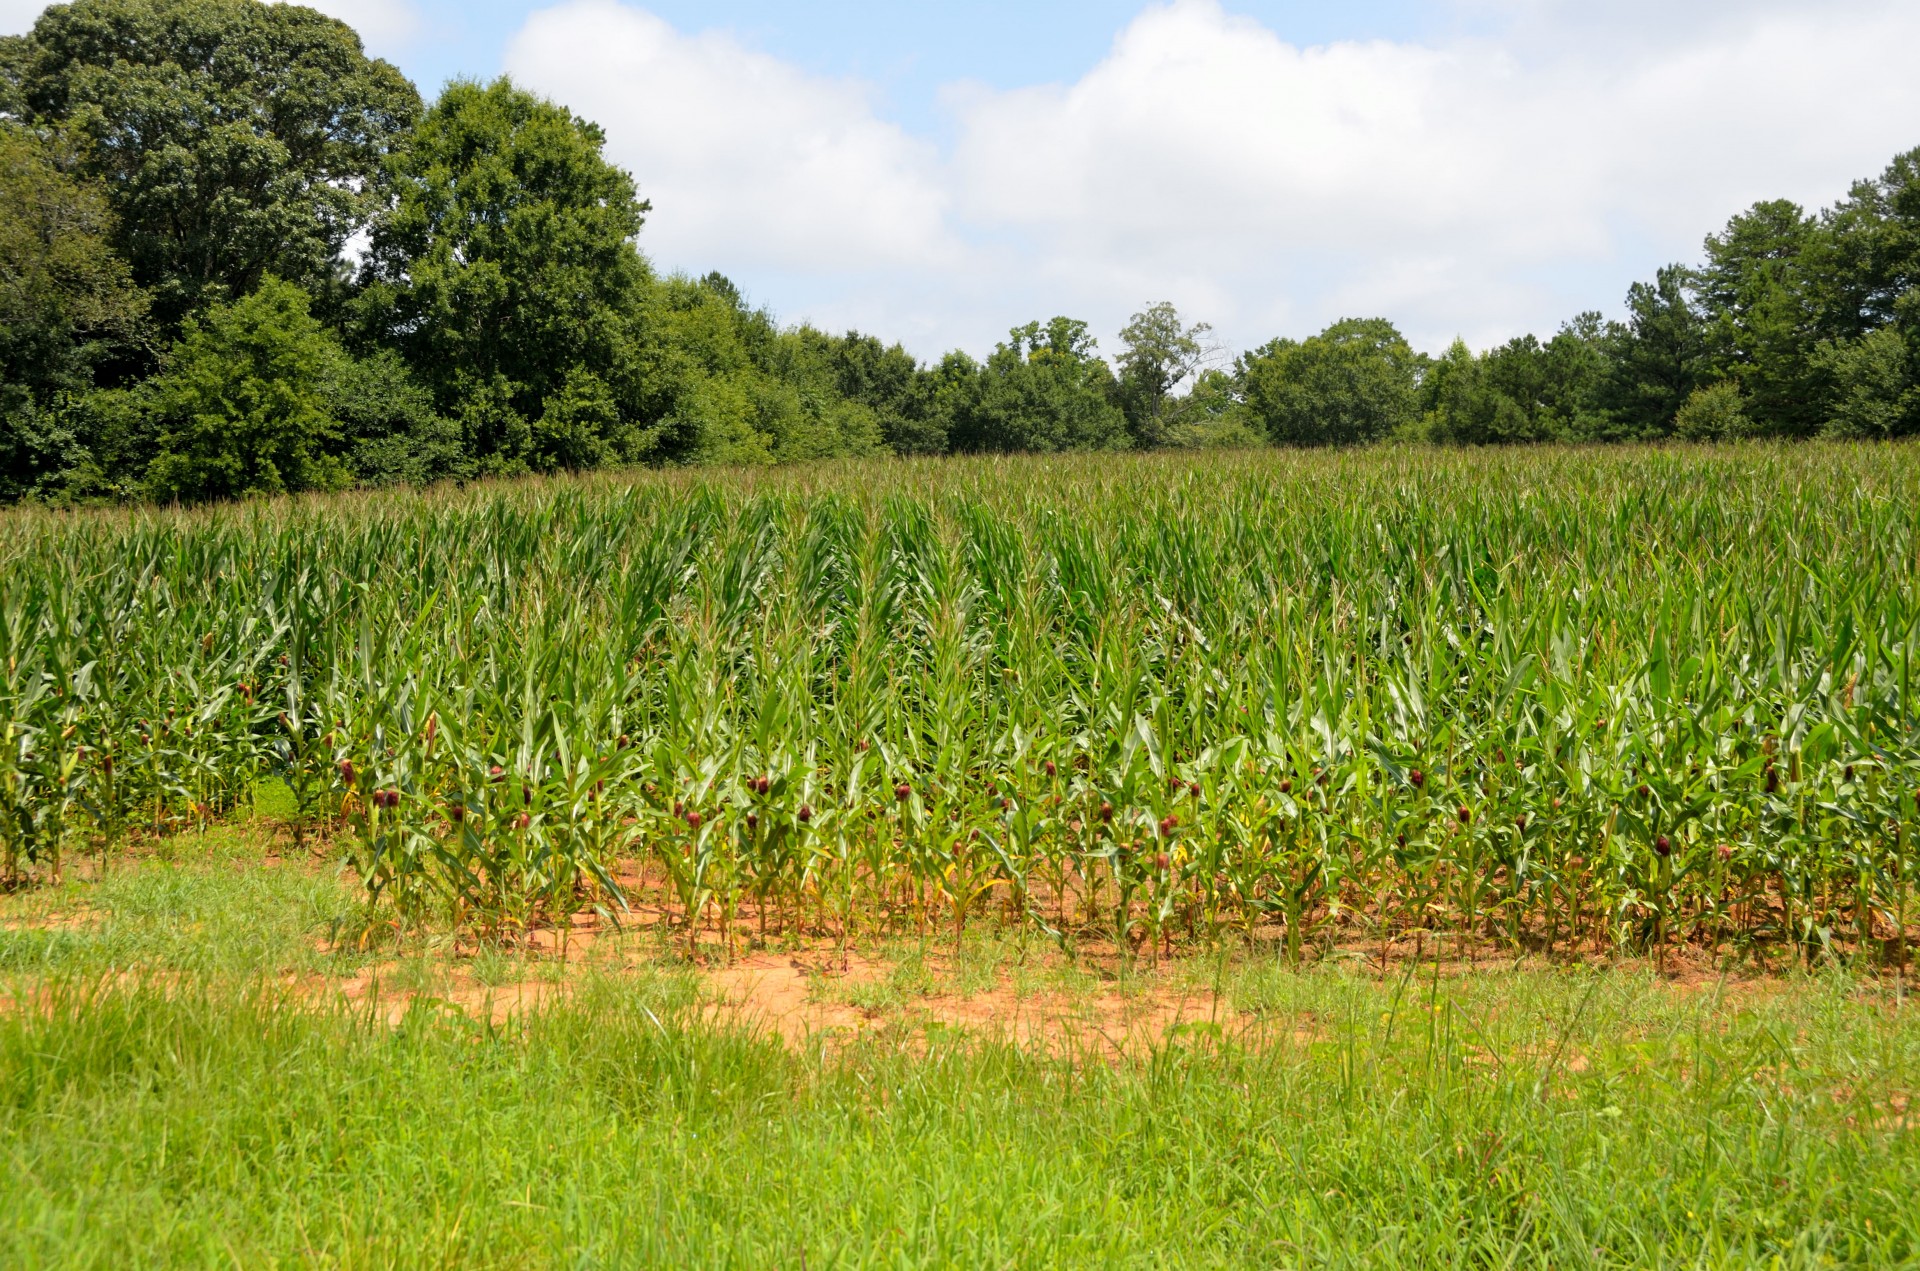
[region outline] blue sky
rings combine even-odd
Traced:
[[[395,61],[431,96],[449,76],[502,73],[602,124],[609,150],[655,205],[640,244],[660,270],[722,271],[785,320],[876,332],[930,358],[953,346],[983,354],[1014,325],[1060,313],[1089,320],[1108,350],[1131,311],[1168,299],[1237,351],[1279,335],[1302,337],[1343,316],[1388,316],[1421,348],[1437,351],[1458,335],[1480,348],[1594,308],[1614,315],[1629,284],[1671,261],[1698,259],[1702,238],[1754,200],[1781,196],[1822,207],[1920,141],[1920,3],[1909,0],[1087,0],[924,4],[747,0],[310,0],[361,29],[370,50]],[[24,29],[39,0],[0,0],[0,29]]]
[[[972,3],[882,3],[839,0],[801,4],[771,0],[661,0],[646,7],[683,30],[727,29],[746,43],[822,75],[860,77],[880,87],[888,113],[910,127],[936,130],[943,122],[936,108],[940,85],[976,79],[1001,89],[1076,78],[1104,56],[1118,31],[1144,7],[1136,0],[976,0]],[[455,75],[488,76],[500,71],[506,44],[537,5],[523,0],[423,0],[413,5],[415,30],[381,49],[429,92]],[[1348,0],[1344,3],[1312,3],[1305,0],[1257,0],[1227,5],[1229,11],[1254,17],[1294,43],[1322,44],[1338,40],[1414,38],[1465,25],[1458,9],[1410,0]]]

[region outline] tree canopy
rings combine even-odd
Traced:
[[[368,58],[350,26],[304,7],[243,0],[74,0],[48,8],[5,58],[12,98],[27,123],[71,129],[92,143],[82,151],[84,170],[102,182],[116,219],[114,240],[138,284],[152,291],[154,315],[169,332],[195,307],[243,296],[270,273],[316,289],[328,282],[345,241],[363,226],[381,197],[382,164],[390,148],[413,124],[421,108],[417,91],[391,64]]]
[[[1416,417],[1420,363],[1401,333],[1385,319],[1346,319],[1303,341],[1276,339],[1246,355],[1240,365],[1249,411],[1256,423],[1275,443],[1301,445],[1347,445],[1382,439],[1410,426]]]

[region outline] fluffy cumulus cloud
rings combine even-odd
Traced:
[[[1277,334],[1304,334],[1343,314],[1386,314],[1431,348],[1459,333],[1478,343],[1552,326],[1580,308],[1615,308],[1627,283],[1668,260],[1695,256],[1701,236],[1755,198],[1782,196],[1822,205],[1920,139],[1920,81],[1910,73],[1910,50],[1920,46],[1920,7],[1907,0],[1834,0],[1817,7],[1771,0],[1628,0],[1604,7],[1567,0],[1458,0],[1462,35],[1425,42],[1372,41],[1301,48],[1210,0],[1180,0],[1144,9],[1116,38],[1107,57],[1074,82],[1004,90],[959,84],[944,93],[951,134],[938,144],[888,123],[865,85],[806,73],[717,32],[687,33],[615,0],[578,0],[534,15],[507,54],[512,74],[606,126],[612,150],[657,204],[645,241],[663,265],[726,269],[788,316],[899,334],[924,355],[955,344],[979,351],[1014,322],[1064,311],[1111,333],[1142,302],[1168,297],[1242,347]]]
[[[648,233],[657,250],[678,260],[725,258],[743,268],[804,268],[822,272],[952,264],[955,244],[948,228],[948,203],[934,148],[877,117],[869,92],[858,83],[809,75],[718,32],[684,35],[650,13],[606,0],[583,0],[533,15],[510,49],[507,67],[516,78],[606,126],[612,156],[630,167],[657,209]]]

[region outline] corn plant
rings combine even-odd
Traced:
[[[375,913],[512,935],[594,906],[668,909],[687,946],[830,930],[844,951],[862,929],[959,933],[980,917],[1162,953],[1174,939],[1271,938],[1296,959],[1329,942],[1428,946],[1667,951],[1692,943],[1755,957],[1909,959],[1920,752],[1913,670],[1920,629],[1920,467],[1903,447],[1754,446],[1696,450],[1297,453],[963,460],[780,473],[664,473],[181,512],[10,513],[0,554],[0,847],[13,882],[49,875],[70,844],[101,853],[243,810],[262,781],[286,786],[295,838],[354,861]]]

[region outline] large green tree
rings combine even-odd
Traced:
[[[1879,177],[1857,182],[1847,196],[1821,218],[1822,235],[1812,243],[1807,268],[1821,318],[1823,336],[1838,339],[1854,338],[1881,327],[1920,321],[1920,211],[1920,147],[1896,156]]]
[[[85,153],[88,172],[104,181],[117,221],[115,240],[138,282],[152,291],[156,319],[169,328],[202,304],[245,295],[269,272],[319,292],[329,283],[346,240],[361,228],[379,197],[382,159],[420,111],[417,91],[393,66],[367,57],[351,27],[308,8],[246,0],[75,0],[50,7],[4,57],[16,106],[32,122],[72,128],[92,141]]]
[[[362,339],[401,349],[445,413],[461,422],[469,452],[487,472],[573,469],[654,456],[659,438],[650,431],[642,323],[650,274],[634,243],[648,205],[637,198],[632,178],[604,158],[601,129],[503,79],[486,85],[459,81],[448,86],[391,163],[394,203],[373,221],[359,312]]]
[[[1133,315],[1120,333],[1122,351],[1118,359],[1119,398],[1135,445],[1156,446],[1172,442],[1179,422],[1177,390],[1200,373],[1212,351],[1209,341],[1212,329],[1206,324],[1185,325],[1173,303],[1161,302]]]
[[[1659,270],[1653,283],[1635,283],[1628,291],[1626,321],[1609,324],[1607,338],[1608,368],[1599,393],[1609,421],[1601,437],[1610,441],[1671,435],[1679,411],[1695,391],[1714,379],[1710,332],[1692,296],[1693,276],[1684,266],[1674,265]]]
[[[1344,319],[1303,341],[1278,338],[1242,357],[1238,369],[1252,423],[1276,443],[1294,445],[1340,445],[1361,443],[1388,437],[1412,424],[1417,419],[1420,360],[1397,329],[1385,319]]]
[[[947,447],[945,426],[932,408],[931,379],[900,344],[889,345],[875,337],[853,331],[834,337],[803,327],[798,334],[828,370],[834,390],[852,401],[862,403],[875,413],[887,448],[900,455],[943,453]]]
[[[1125,417],[1114,402],[1116,383],[1084,321],[1057,317],[1044,324],[1035,321],[1010,331],[1009,340],[998,345],[970,385],[963,382],[967,363],[951,358],[935,372],[942,385],[938,391],[951,414],[946,428],[953,449],[961,451],[1022,451],[1045,452],[1126,448],[1128,440]]]
[[[1569,322],[1544,346],[1532,335],[1517,337],[1477,357],[1459,340],[1427,369],[1421,388],[1427,434],[1432,440],[1473,444],[1531,442],[1588,437],[1603,425],[1594,399],[1607,363],[1600,343],[1603,324],[1598,314],[1586,313]]]
[[[157,453],[146,470],[148,490],[155,498],[190,502],[343,487],[352,476],[336,452],[341,439],[330,408],[330,390],[344,356],[335,339],[310,314],[308,297],[301,288],[269,276],[255,292],[231,304],[213,305],[202,318],[190,318],[164,375],[155,382],[153,407],[158,425]]]
[[[92,388],[94,367],[140,339],[145,298],[131,283],[126,265],[111,249],[112,217],[99,186],[71,174],[71,152],[16,125],[0,122],[0,498],[16,498],[31,491],[48,492],[47,484],[87,460],[88,439],[79,428],[69,399]]]
[[[1804,260],[1818,233],[1817,223],[1789,200],[1762,202],[1732,219],[1723,231],[1706,239],[1706,263],[1697,275],[1696,290],[1716,375],[1739,382],[1746,412],[1757,432],[1803,436],[1813,434],[1821,425],[1821,392],[1811,354],[1818,336],[1818,315]]]

